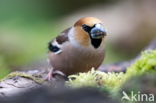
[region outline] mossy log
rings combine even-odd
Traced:
[[[54,80],[50,81],[45,81],[45,79],[47,75],[48,72],[47,71],[44,67],[42,70],[30,70],[26,71],[14,72],[10,74],[4,78],[0,81],[0,97],[6,97],[21,93],[25,92],[30,91],[33,89],[38,88],[42,86],[47,85],[53,88],[63,86],[66,79],[58,75],[56,75]],[[98,69],[101,71],[108,72],[108,71],[117,72],[126,71],[126,69],[130,64],[134,63],[135,60],[140,57],[140,53],[137,57],[129,61],[126,61],[118,63],[106,65],[100,65],[102,66]],[[155,39],[149,46],[145,48],[145,50],[150,49],[156,49],[156,40]]]
[[[14,72],[11,73],[0,81],[0,97],[12,96],[12,95],[24,92],[31,91],[33,89],[38,88],[45,85],[55,88],[56,86],[59,87],[57,86],[62,86],[62,84],[64,84],[65,79],[62,77],[58,75],[56,75],[54,80],[50,81],[45,80],[46,77],[48,72],[45,70],[31,70],[27,71],[24,71],[26,72],[22,71]]]

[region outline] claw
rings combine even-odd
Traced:
[[[63,72],[56,70],[53,72],[53,75],[57,75],[58,74],[64,77],[66,77],[66,76]]]

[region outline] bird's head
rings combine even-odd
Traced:
[[[99,19],[92,17],[84,17],[86,18],[82,18],[75,23],[74,26],[77,34],[76,35],[76,39],[79,40],[80,43],[86,45],[86,46],[89,45],[90,40],[92,44],[95,48],[98,48],[101,43],[102,39],[106,36],[106,32],[101,21]]]

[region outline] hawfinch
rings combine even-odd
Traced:
[[[49,48],[48,56],[49,62],[51,65],[53,69],[50,71],[49,76],[49,77],[56,73],[62,74],[67,76],[73,74],[80,72],[86,72],[90,70],[93,66],[96,70],[102,63],[104,58],[104,48],[103,43],[105,35],[106,37],[106,32],[101,21],[99,19],[92,17],[84,17],[86,18],[82,18],[76,22],[73,26],[63,31],[63,32],[50,42],[49,43],[48,50]]]

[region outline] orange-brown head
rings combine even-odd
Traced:
[[[81,25],[85,24],[89,26],[93,26],[93,25],[98,23],[102,23],[100,20],[94,17],[85,17],[80,19],[74,24],[75,28],[77,26],[83,26]]]
[[[81,45],[85,46],[89,46],[91,44],[95,47],[93,48],[98,48],[100,45],[103,39],[103,38],[106,34],[106,32],[101,21],[99,19],[92,17],[85,17],[83,18],[82,18],[79,20],[74,24],[75,32],[75,38]]]

